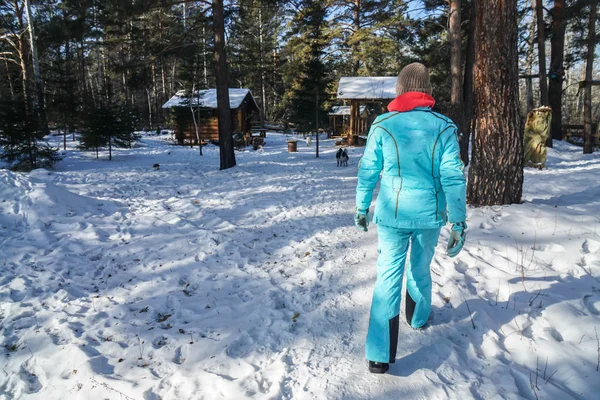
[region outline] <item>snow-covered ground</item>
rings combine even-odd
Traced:
[[[115,151],[115,160],[94,160],[95,154],[69,150],[55,171],[39,170],[27,175],[0,171],[0,399],[392,399],[570,399],[596,399],[600,390],[599,353],[596,332],[600,322],[600,156],[581,156],[580,149],[559,143],[549,156],[548,170],[527,170],[523,205],[470,209],[467,247],[456,260],[443,254],[448,230],[444,230],[432,268],[434,313],[430,328],[415,332],[402,321],[397,359],[386,376],[368,374],[363,353],[376,260],[376,226],[364,235],[353,227],[354,192],[360,148],[350,149],[350,167],[336,168],[333,141],[323,141],[320,159],[300,141],[297,154],[288,154],[284,135],[269,134],[264,152],[237,152],[238,168],[218,172],[218,148],[209,145],[203,158],[193,148],[171,146],[165,136],[145,136],[137,148]]]

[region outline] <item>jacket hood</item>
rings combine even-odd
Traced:
[[[407,92],[395,98],[388,106],[388,111],[393,112],[403,112],[410,111],[418,107],[427,107],[432,108],[435,104],[435,99],[427,93],[419,92]]]

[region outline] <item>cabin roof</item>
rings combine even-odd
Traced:
[[[397,77],[342,77],[339,83],[337,95],[338,99],[359,100],[373,100],[394,99],[396,96],[396,89]]]
[[[349,116],[351,111],[351,107],[349,106],[333,106],[330,111],[328,115],[331,116]],[[359,111],[359,115],[362,115],[366,110],[366,106],[360,106]]]
[[[199,106],[200,108],[217,109],[217,94],[216,89],[208,89],[194,92],[194,94],[191,98],[191,102],[193,106]],[[251,102],[257,110],[258,108],[256,102],[249,89],[239,88],[229,88],[230,108],[232,109],[236,109],[240,107],[248,95]],[[183,107],[188,107],[190,106],[188,98],[185,94],[185,90],[180,90],[162,106],[162,108]]]

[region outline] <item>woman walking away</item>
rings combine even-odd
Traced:
[[[452,258],[463,248],[466,228],[466,185],[457,137],[457,128],[450,119],[431,110],[434,105],[428,69],[423,64],[414,63],[405,67],[399,74],[396,90],[398,97],[388,105],[389,112],[378,117],[371,128],[358,173],[355,222],[360,231],[368,231],[369,212],[373,191],[381,177],[380,189],[377,198],[373,220],[378,226],[378,247],[377,278],[372,301],[366,347],[366,355],[371,373],[385,373],[395,360],[398,338],[401,289],[405,263],[410,243],[410,260],[406,272],[406,320],[415,330],[424,327],[431,314],[431,283],[430,266],[441,229],[448,221],[453,225],[446,253]]]

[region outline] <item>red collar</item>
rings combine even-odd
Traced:
[[[395,98],[388,106],[388,111],[393,112],[403,112],[410,111],[418,107],[427,107],[432,108],[435,104],[435,99],[431,96],[425,93],[419,92],[407,92]]]

